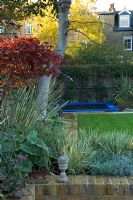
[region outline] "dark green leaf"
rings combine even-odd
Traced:
[[[30,146],[27,144],[21,144],[20,147],[20,149],[26,153],[30,154],[31,155],[37,155],[38,153],[38,148],[34,146]]]

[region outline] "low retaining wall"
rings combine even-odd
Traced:
[[[133,200],[133,177],[112,177],[82,176],[70,176],[69,178],[69,182],[64,184],[62,183],[58,183],[57,180],[58,176],[48,176],[48,183],[44,183],[33,185],[31,185],[31,193],[29,198],[27,197],[24,199],[37,200]]]

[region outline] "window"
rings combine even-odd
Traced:
[[[0,34],[3,34],[4,32],[4,26],[0,26]]]
[[[26,25],[25,26],[25,34],[32,34],[32,26],[28,24]]]
[[[132,36],[125,36],[123,39],[124,49],[127,50],[132,50],[133,48],[133,44],[132,43],[133,41]]]
[[[120,15],[119,18],[119,27],[129,27],[130,25],[130,15]]]

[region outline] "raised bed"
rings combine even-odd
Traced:
[[[133,178],[131,177],[117,177],[87,176],[70,176],[69,178],[69,182],[64,184],[62,183],[58,183],[57,180],[57,176],[48,176],[48,182],[46,183],[37,184],[33,185],[30,186],[30,192],[31,190],[29,197],[27,196],[22,199],[35,200],[133,200]]]

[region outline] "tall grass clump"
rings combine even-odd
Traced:
[[[127,152],[129,147],[129,145],[131,141],[132,136],[131,136],[125,131],[115,131],[111,132],[107,132],[106,134],[102,134],[99,138],[97,142],[98,142],[99,148],[103,150],[104,152],[108,153],[109,156],[113,156],[115,154],[122,154]]]
[[[67,154],[68,155],[70,160],[69,161],[69,173],[72,174],[81,174],[85,173],[85,171],[90,162],[91,158],[95,155],[96,152],[93,146],[94,141],[94,137],[98,135],[94,132],[91,132],[91,134],[86,134],[85,131],[81,131],[81,129],[78,134],[74,135],[67,135],[66,139],[65,143],[66,142],[64,149]]]
[[[97,149],[96,153],[93,157],[91,161],[91,165],[89,166],[88,166],[91,173],[92,174],[97,175],[116,176],[132,176],[133,174],[133,150],[131,147],[131,142],[133,138],[131,135],[130,135],[125,131],[115,131],[111,132],[108,132],[100,135],[97,140]]]

